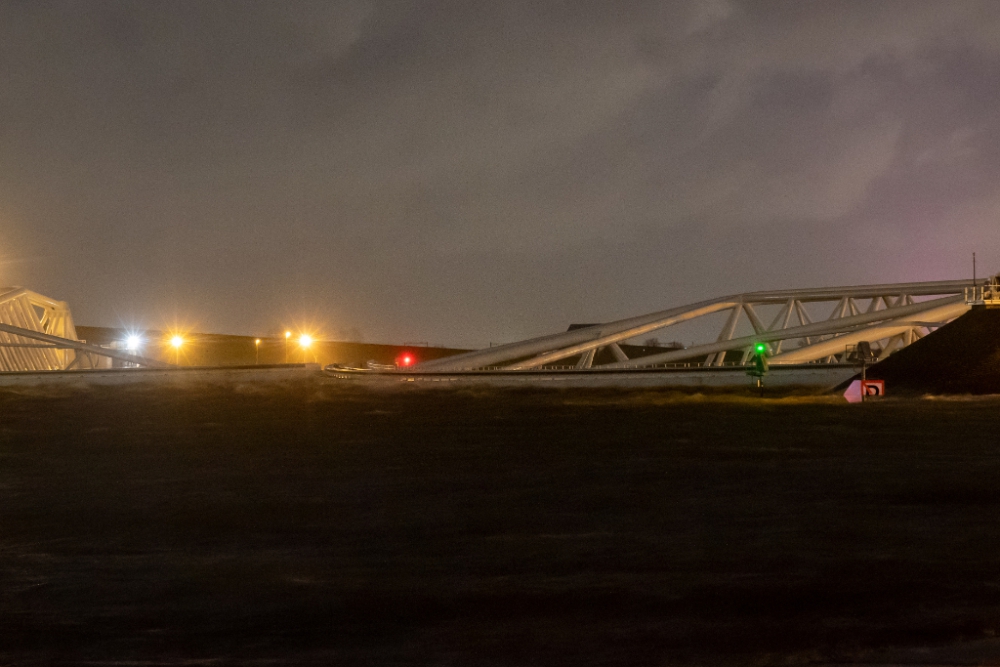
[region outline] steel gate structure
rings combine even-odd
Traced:
[[[0,288],[0,371],[52,371],[99,368],[103,359],[115,359],[139,366],[163,367],[171,365],[151,359],[89,344],[78,340],[71,312],[67,304],[20,287]]]
[[[767,343],[771,364],[845,363],[859,341],[868,341],[880,360],[967,312],[981,290],[973,280],[940,281],[754,292],[732,295],[604,324],[595,325],[421,363],[414,370],[432,372],[449,372],[485,369],[512,371],[537,369],[575,358],[575,368],[613,370],[636,368],[667,367],[673,364],[716,366],[746,363],[756,343]],[[704,341],[683,349],[673,349],[629,359],[618,344],[700,318],[722,312],[729,314],[715,339]],[[595,365],[595,354],[605,348],[615,361]],[[753,333],[737,336],[737,330],[748,326]]]

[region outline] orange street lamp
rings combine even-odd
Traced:
[[[261,342],[261,338],[255,338],[255,365],[259,365],[259,347]]]
[[[170,345],[174,348],[175,354],[175,364],[179,366],[179,351],[184,343],[183,337],[179,335],[174,335],[170,340]]]
[[[307,360],[307,352],[313,342],[312,337],[307,334],[301,334],[299,338],[298,342],[302,350],[302,358],[304,364]]]
[[[291,336],[291,331],[285,331],[285,356],[284,363],[287,364],[288,362],[288,342]]]

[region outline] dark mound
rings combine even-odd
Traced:
[[[888,394],[1000,394],[1000,309],[978,308],[971,311],[928,336],[897,352],[868,370],[868,378],[885,380]]]

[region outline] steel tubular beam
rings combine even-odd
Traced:
[[[722,351],[742,348],[758,342],[768,343],[783,339],[800,338],[838,333],[891,319],[911,316],[918,313],[949,318],[948,312],[960,314],[969,308],[962,296],[954,296],[878,312],[813,323],[778,331],[764,332],[760,334],[653,355],[631,360],[625,364],[618,362],[601,366],[602,369],[626,368],[636,368],[679,361]],[[821,345],[838,341],[839,337],[773,357],[771,363],[796,363],[826,357],[831,353],[818,354]],[[803,359],[799,353],[807,349],[811,350],[808,359]],[[913,326],[906,322],[905,327]],[[840,346],[839,342],[834,347]]]
[[[845,333],[818,343],[774,356],[770,361],[774,364],[791,363],[801,363],[832,354],[843,353],[846,345],[854,345],[863,340],[872,341],[895,337],[912,331],[913,323],[904,319],[893,319],[881,323],[876,326],[863,328],[857,331]],[[957,303],[943,305],[920,314],[943,319],[953,319],[967,312],[970,308],[963,300]],[[914,304],[920,306],[925,304]]]
[[[591,347],[599,347],[622,341],[683,321],[733,306],[733,297],[724,297],[638,317],[533,339],[472,352],[423,363],[417,367],[421,370],[446,371],[467,370],[486,367],[558,349],[547,363],[563,359],[586,351]]]
[[[827,343],[840,345],[844,334],[882,322],[915,314],[928,315],[919,319],[946,321],[957,315],[933,317],[928,314],[943,306],[964,305],[964,290],[974,285],[970,279],[899,284],[886,284],[754,292],[723,297],[645,315],[476,351],[419,364],[418,369],[424,371],[457,371],[502,366],[507,370],[527,370],[579,355],[587,355],[594,350],[608,345],[614,354],[615,362],[597,367],[603,369],[632,368],[702,357],[710,362],[721,360],[723,353],[757,342],[773,342],[799,338],[805,341],[807,347],[787,352],[778,347],[775,360],[801,356],[804,349],[819,355],[819,346]],[[730,308],[734,311],[716,342],[630,360],[619,356],[617,344],[644,334]],[[757,333],[753,336],[732,340],[731,324],[745,311]],[[803,304],[832,302],[836,304],[829,320],[813,322]],[[754,308],[773,305],[783,307],[769,329],[765,329]],[[929,301],[915,302],[914,297],[953,295]],[[870,300],[864,313],[855,301],[863,299]],[[788,327],[794,312],[800,326]],[[940,311],[960,314],[961,306]],[[830,356],[810,356],[809,361]]]
[[[51,344],[53,349],[71,349],[80,352],[95,354],[145,366],[160,368],[173,367],[173,364],[162,362],[137,355],[133,355],[89,344],[3,323],[0,323],[0,332]],[[51,369],[36,369],[40,370],[53,370]]]
[[[616,360],[622,362],[627,362],[629,358],[627,356],[617,343],[613,343],[608,346]]]
[[[723,302],[721,303],[710,303],[698,309],[679,313],[673,316],[659,319],[595,339],[589,342],[540,355],[526,361],[513,364],[505,369],[510,370],[524,370],[534,368],[584,352],[591,348],[616,343],[681,322],[725,309],[735,304]]]

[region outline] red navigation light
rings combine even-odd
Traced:
[[[413,355],[408,352],[403,352],[396,360],[396,365],[400,367],[407,367],[411,366],[415,363],[415,359]]]

